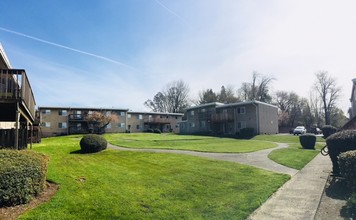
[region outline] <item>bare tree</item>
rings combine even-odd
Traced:
[[[144,102],[144,105],[152,110],[152,111],[157,112],[183,113],[185,108],[189,107],[189,86],[181,80],[177,81],[174,81],[166,85],[166,86],[162,91],[157,93],[154,97],[153,100],[148,99],[148,100]]]
[[[341,88],[337,86],[336,81],[335,79],[330,76],[329,76],[328,72],[324,71],[319,71],[321,72],[316,73],[316,80],[314,84],[315,89],[321,100],[323,104],[324,116],[326,125],[330,125],[331,121],[331,113],[336,104],[337,100],[339,97],[341,92]]]
[[[85,120],[88,124],[89,130],[90,128],[90,133],[104,133],[106,127],[109,123],[114,122],[118,122],[118,116],[114,113],[109,112],[109,114],[104,114],[101,112],[94,111],[86,116],[85,119]]]
[[[270,101],[271,103],[272,98],[269,93],[270,88],[272,83],[275,79],[274,77],[266,75],[261,74],[255,71],[254,71],[252,75],[252,82],[250,83],[246,82],[242,83],[242,85],[238,91],[238,92],[240,96],[239,98],[243,100],[256,100],[269,103]]]

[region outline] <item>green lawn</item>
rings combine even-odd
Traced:
[[[254,136],[254,140],[258,140],[271,141],[283,143],[288,143],[289,147],[288,148],[275,150],[270,153],[268,157],[272,160],[276,162],[285,166],[299,170],[301,169],[315,157],[316,155],[320,153],[320,149],[325,145],[325,140],[320,137],[317,137],[316,150],[307,150],[302,148],[299,141],[299,136],[287,135],[260,135],[255,137]]]
[[[169,149],[188,150],[206,152],[214,152],[237,153],[251,152],[275,147],[277,146],[276,144],[268,141],[260,140],[242,140],[230,138],[224,138],[201,136],[185,135],[163,134],[141,133],[133,133],[129,134],[119,133],[114,134],[106,134],[105,137],[111,144],[124,147],[133,148]]]
[[[106,150],[102,152],[93,154],[78,154],[80,136],[68,136],[44,139],[41,144],[34,144],[34,150],[49,155],[50,160],[49,164],[48,179],[60,184],[60,189],[51,201],[36,208],[22,215],[20,219],[244,219],[260,205],[290,177],[288,176],[234,163],[218,161],[184,155]],[[225,139],[220,139],[223,143]]]

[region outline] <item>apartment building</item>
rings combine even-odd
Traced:
[[[184,134],[204,133],[208,134],[225,135],[235,135],[239,133],[242,128],[253,128],[256,134],[274,134],[278,133],[278,107],[265,103],[257,101],[246,101],[242,102],[229,104],[215,103],[211,103],[197,106],[186,109],[186,114],[187,120],[181,123],[180,124],[180,132]]]
[[[106,115],[116,114],[118,120],[110,123],[106,126],[105,131],[107,133],[134,132],[143,132],[149,129],[159,129],[163,132],[178,132],[179,130],[178,122],[182,120],[183,114],[165,113],[156,113],[138,112],[128,111],[128,109],[114,109],[92,108],[82,108],[60,107],[38,107],[40,117],[42,136],[45,137],[74,134],[81,134],[90,133],[91,129],[85,119],[86,117],[94,112],[99,112]]]

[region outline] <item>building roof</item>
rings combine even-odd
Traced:
[[[263,102],[254,100],[250,101],[246,101],[235,103],[226,104],[219,106],[216,107],[219,108],[224,108],[238,106],[248,105],[252,104],[263,105],[272,107],[277,108],[278,108],[277,106]]]
[[[171,113],[155,112],[144,112],[132,111],[128,111],[129,114],[139,114],[154,115],[165,115],[178,116],[182,116],[185,114],[179,113]]]
[[[223,103],[217,102],[211,102],[213,103],[208,103],[204,104],[191,107],[185,109],[185,110],[189,110],[201,108],[213,106],[214,107],[224,105]]]
[[[11,65],[9,61],[1,43],[0,44],[0,69],[12,69]]]
[[[57,107],[49,106],[41,106],[43,107],[38,107],[38,109],[56,109],[73,110],[88,110],[105,111],[127,111],[130,109],[126,109],[110,108],[98,108],[82,107],[61,107],[55,106]]]

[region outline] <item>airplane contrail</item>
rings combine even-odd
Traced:
[[[66,46],[52,42],[35,37],[22,33],[4,28],[0,26],[0,30],[10,33],[20,36],[37,41],[43,43],[54,46],[72,51],[79,53],[97,58],[113,63],[130,68],[131,69],[136,69],[128,65],[118,61],[102,56],[91,53],[77,49]]]
[[[183,18],[173,11],[166,6],[160,1],[159,0],[155,0],[156,3],[158,4],[170,13],[176,17],[180,20],[185,24],[188,25],[188,24]]]

